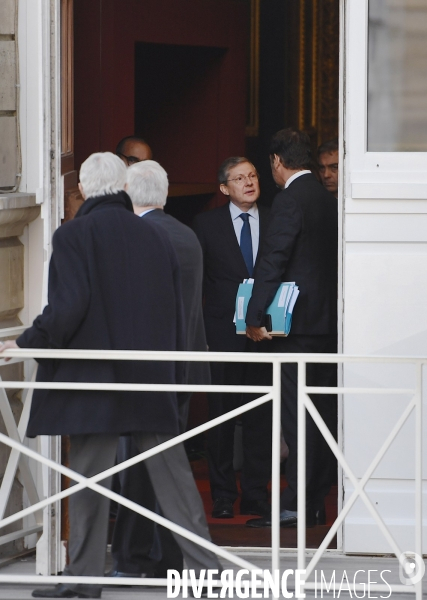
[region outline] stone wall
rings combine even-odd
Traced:
[[[0,5],[0,79],[1,83],[0,90],[0,138],[2,142],[0,146],[0,191],[11,191],[18,188],[20,177],[20,159],[18,133],[18,81],[16,41],[15,36],[17,0],[1,0]]]
[[[34,194],[0,194],[0,338],[7,339],[7,328],[22,324],[19,318],[19,314],[24,307],[24,296],[25,248],[19,238],[23,233],[27,224],[37,218],[40,212],[40,208],[36,203]],[[23,508],[23,488],[19,480],[19,470],[9,498],[5,516],[12,514]],[[0,367],[0,377],[5,380],[18,380],[23,379],[23,370],[22,363]],[[22,411],[21,392],[17,390],[6,390],[7,396],[13,412],[16,422],[18,422]],[[0,546],[0,559],[14,555],[22,551],[24,547],[24,540],[22,538]],[[2,482],[10,452],[8,448],[0,445],[0,483]],[[0,536],[22,528],[22,522],[19,521],[0,531]],[[0,412],[0,432],[6,433],[4,423]]]
[[[41,208],[36,204],[34,195],[14,192],[19,186],[21,166],[20,162],[18,108],[19,97],[16,43],[16,0],[1,0],[0,5],[0,147],[0,338],[7,339],[7,331],[1,331],[20,324],[19,314],[24,307],[25,247],[19,239],[28,223],[38,217]],[[19,480],[19,470],[10,494],[5,516],[14,513],[23,508],[23,488]],[[19,380],[23,378],[22,364],[14,364],[0,367],[0,376],[6,380]],[[24,549],[24,540],[21,538],[0,546],[0,559],[17,554]],[[16,390],[5,390],[17,423],[22,411],[21,392]],[[3,479],[10,451],[6,446],[0,446],[0,485]],[[22,522],[18,521],[0,531],[0,536],[22,528]],[[4,422],[0,411],[0,432],[6,433]]]

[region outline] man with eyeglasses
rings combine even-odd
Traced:
[[[137,136],[128,136],[121,139],[116,148],[116,155],[123,160],[127,167],[139,162],[152,159],[152,150],[145,140]]]
[[[241,352],[255,349],[255,344],[236,333],[234,324],[235,300],[239,284],[245,279],[252,276],[263,237],[266,231],[269,211],[265,207],[256,205],[260,192],[257,170],[246,157],[231,157],[224,161],[219,170],[218,176],[221,191],[230,201],[224,205],[196,216],[194,228],[202,247],[204,258],[204,320],[209,351]],[[239,514],[258,515],[270,514],[267,486],[270,477],[271,429],[271,407],[264,405],[242,415],[243,466],[240,481],[242,495]],[[214,503],[212,514],[213,518],[234,518],[233,504],[239,496],[233,464],[235,420],[229,420],[208,432],[208,458],[212,499]],[[257,365],[211,363],[212,383],[217,384],[241,385],[247,383],[257,383],[262,376]],[[209,418],[213,419],[254,398],[248,394],[234,394],[217,393],[208,395]]]

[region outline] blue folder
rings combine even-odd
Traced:
[[[299,293],[298,285],[297,287],[294,282],[284,282],[279,287],[272,302],[266,311],[266,315],[270,315],[271,319],[271,330],[269,333],[276,336],[287,336],[291,330],[293,308]],[[236,330],[236,334],[245,334],[246,330],[246,317],[247,309],[252,293],[253,283],[245,282],[239,286],[236,298],[235,320]]]

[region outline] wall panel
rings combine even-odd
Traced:
[[[159,136],[151,130],[148,142],[159,147],[157,156],[172,175],[170,179],[175,182],[216,184],[216,169],[227,156],[245,153],[247,50],[249,15],[248,3],[241,0],[207,0],[203,2],[188,0],[177,2],[173,0],[75,0],[75,141],[76,169],[91,152],[113,150],[120,138],[135,133],[135,48],[137,43],[161,44],[221,49],[223,56],[209,76],[193,82],[193,94],[189,95],[186,110],[180,112],[171,99],[168,113],[163,128],[159,125]],[[168,135],[167,120],[180,120],[180,127],[171,127]],[[144,83],[148,88],[155,83],[147,79]]]

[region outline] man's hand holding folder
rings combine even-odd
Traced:
[[[275,336],[285,337],[289,334],[291,327],[293,310],[299,293],[298,286],[293,282],[282,282],[277,290],[273,300],[266,310],[265,317],[265,326],[261,327],[255,326],[246,326],[246,314],[254,283],[253,279],[249,279],[244,281],[239,287],[236,298],[236,311],[235,315],[236,333],[246,335],[254,341],[270,340]]]
[[[259,342],[265,340],[272,340],[273,336],[268,333],[266,327],[257,327],[248,325],[246,328],[246,336],[255,342]]]

